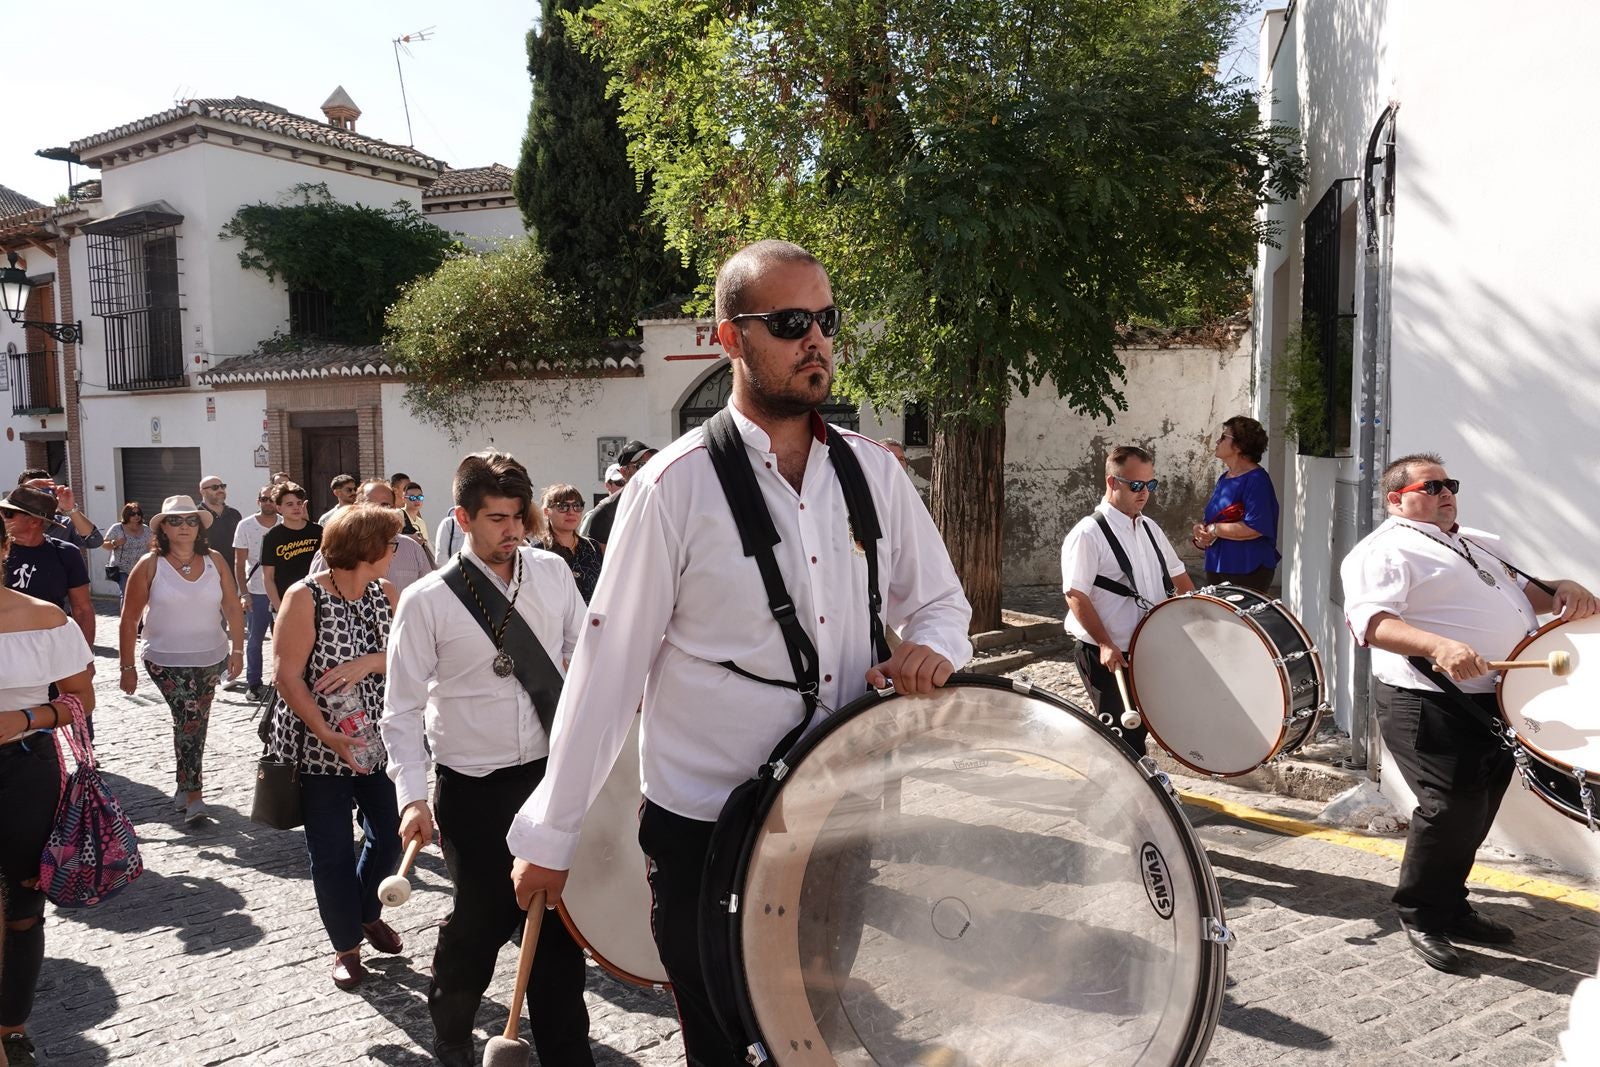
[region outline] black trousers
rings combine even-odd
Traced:
[[[1276,568],[1263,566],[1249,573],[1225,573],[1206,570],[1205,575],[1206,585],[1230,584],[1244,587],[1263,594],[1267,594]]]
[[[1417,929],[1441,932],[1471,911],[1465,882],[1478,850],[1491,828],[1514,769],[1512,754],[1486,726],[1474,720],[1452,697],[1431,691],[1403,689],[1376,682],[1375,693],[1382,736],[1404,780],[1417,796],[1394,900],[1403,921]],[[1466,698],[1479,707],[1492,722],[1497,717],[1494,694],[1468,694]]]
[[[13,922],[30,919],[39,920],[27,930],[0,930],[5,944],[0,949],[0,1026],[21,1026],[29,1020],[44,956],[44,920],[46,899],[42,890],[21,885],[40,876],[40,858],[53,828],[60,789],[60,759],[53,733],[36,733],[23,741],[0,745],[0,891],[4,898],[4,919]]]
[[[673,987],[689,1067],[745,1067],[745,1053],[725,1036],[712,1010],[700,960],[699,912],[704,866],[714,823],[681,817],[647,800],[640,818],[639,842],[649,861],[649,880],[652,890],[652,929],[661,959]]]
[[[1139,758],[1147,754],[1148,731],[1143,725],[1131,731],[1119,725],[1125,710],[1115,677],[1100,661],[1100,646],[1080,641],[1074,652],[1074,662],[1096,714],[1108,730],[1114,726],[1124,742]]]
[[[515,814],[545,774],[546,761],[542,759],[476,778],[439,766],[435,811],[442,851],[455,891],[452,911],[440,931],[427,999],[439,1044],[470,1042],[479,1005],[492,977],[499,951],[523,925],[526,913],[518,907],[510,878],[512,857],[504,840]],[[585,962],[582,952],[557,916],[547,915],[541,929],[527,995],[530,1028],[540,1064],[550,1067],[593,1064],[588,1037],[589,1020],[584,1000]]]

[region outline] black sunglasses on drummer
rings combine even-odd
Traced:
[[[1112,475],[1115,480],[1125,483],[1132,492],[1138,493],[1147,489],[1151,492],[1157,491],[1159,484],[1159,479],[1153,478],[1145,480],[1131,480],[1120,476]]]
[[[1431,496],[1438,496],[1442,490],[1447,490],[1453,495],[1459,492],[1460,480],[1453,479],[1432,479],[1416,482],[1401,488],[1398,492],[1402,494],[1410,492],[1419,491]]]
[[[797,308],[783,309],[769,313],[745,313],[732,316],[730,321],[737,322],[744,319],[760,319],[773,337],[786,340],[796,340],[804,337],[814,321],[824,337],[836,336],[842,320],[842,314],[836,306],[831,305],[818,311]]]

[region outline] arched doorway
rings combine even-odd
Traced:
[[[727,405],[733,382],[731,362],[725,361],[709,373],[684,400],[678,411],[678,431],[680,435],[705,422]],[[833,425],[854,431],[859,431],[859,411],[856,405],[831,394],[818,410],[824,420]]]

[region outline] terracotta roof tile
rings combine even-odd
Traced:
[[[296,350],[246,354],[227,358],[199,375],[199,383],[212,385],[297,380],[335,379],[357,377],[404,376],[404,370],[395,364],[381,345],[361,346],[330,344],[309,344]],[[642,346],[636,339],[608,339],[598,346],[598,354],[588,362],[590,371],[639,372]],[[503,373],[528,372],[548,372],[557,369],[547,360],[538,360],[530,365],[509,360],[498,369]]]
[[[0,220],[23,212],[34,211],[47,206],[20,193],[0,184]]]
[[[423,200],[488,193],[510,192],[512,188],[513,170],[501,164],[495,163],[487,166],[458,169],[446,169],[434,183],[423,192]]]

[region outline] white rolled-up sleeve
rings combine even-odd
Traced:
[[[1082,522],[1071,529],[1063,541],[1061,553],[1061,563],[1063,579],[1062,590],[1064,594],[1074,591],[1087,594],[1093,589],[1098,570],[1098,553],[1096,547],[1087,540],[1086,531],[1089,527]]]
[[[1386,613],[1404,618],[1411,578],[1403,561],[1388,553],[1375,550],[1368,544],[1351,552],[1342,562],[1340,571],[1344,594],[1346,621],[1357,644],[1364,647],[1367,643],[1367,633],[1373,619],[1380,614]]]
[[[589,608],[583,612],[574,584],[573,595],[579,604],[579,635],[555,718],[546,775],[516,815],[506,838],[511,854],[548,869],[570,869],[584,818],[621,751],[642,695],[646,677],[671,617],[681,568],[681,547],[666,513],[660,486],[636,481],[625,491],[607,549],[607,560]]]
[[[391,629],[387,652],[384,708],[378,727],[389,757],[388,775],[395,784],[400,809],[417,800],[427,800],[429,759],[425,742],[425,715],[430,683],[437,673],[438,659],[431,608],[426,599],[401,595]]]

